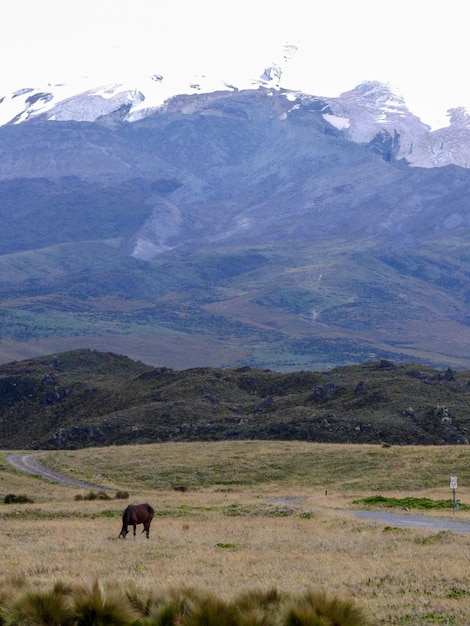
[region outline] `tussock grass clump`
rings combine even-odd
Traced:
[[[361,609],[357,607],[350,601],[341,599],[337,597],[330,597],[324,592],[308,591],[297,597],[294,601],[290,601],[286,608],[284,616],[281,622],[282,626],[366,626],[368,622],[364,613]]]
[[[3,578],[0,582],[0,624],[4,624],[4,618],[6,607],[19,593],[27,588],[26,582],[24,576],[16,574]]]
[[[185,626],[219,626],[222,624],[225,626],[241,626],[241,620],[240,612],[234,604],[223,600],[213,595],[209,595],[202,597],[194,605],[184,620]]]
[[[29,589],[20,591],[0,607],[0,623],[5,626],[219,626],[362,626],[368,625],[364,612],[349,601],[327,596],[324,592],[309,591],[299,596],[280,592],[274,588],[267,591],[252,590],[229,600],[219,597],[215,593],[189,588],[173,589],[159,593],[138,590],[135,586],[126,594],[120,586],[106,587],[96,581],[90,587],[82,586],[73,589],[66,583],[56,583],[51,590],[33,591]]]
[[[120,593],[118,589],[107,589],[96,581],[89,587],[78,588],[73,594],[73,600],[74,626],[81,626],[97,625],[101,626],[126,626],[135,622],[138,616],[124,594]]]
[[[267,590],[260,590],[256,589],[245,592],[238,596],[236,602],[240,609],[244,611],[259,607],[266,609],[277,608],[286,597],[286,594],[282,593],[276,588],[271,588]]]
[[[288,598],[288,594],[281,592],[276,588],[271,588],[267,590],[254,589],[240,594],[236,599],[236,605],[243,616],[242,622],[244,626],[267,626],[271,624],[277,624],[282,602]]]
[[[74,615],[69,598],[54,590],[46,591],[34,591],[28,590],[13,600],[4,604],[1,608],[0,614],[2,619],[2,623],[6,626],[72,626]]]
[[[203,596],[201,592],[193,588],[173,588],[161,593],[155,595],[144,612],[145,617],[138,620],[138,626],[179,626],[185,624],[188,617],[195,609]]]

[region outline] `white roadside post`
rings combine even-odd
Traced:
[[[455,517],[456,507],[456,498],[457,480],[457,476],[450,476],[450,488],[452,489],[453,493],[453,514]]]

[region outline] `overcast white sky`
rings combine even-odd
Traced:
[[[322,96],[336,96],[365,80],[379,80],[397,87],[410,109],[433,127],[443,125],[447,108],[470,105],[470,77],[467,69],[469,42],[466,0],[310,0],[142,0],[2,0],[0,7],[0,97],[13,89],[26,86],[37,87],[51,83],[63,82],[78,76],[95,76],[104,82],[157,73],[215,74],[228,80],[236,80],[237,75],[248,72],[255,79],[268,64],[281,58],[282,46],[287,43],[299,44],[299,52],[287,67],[285,75],[289,87]]]

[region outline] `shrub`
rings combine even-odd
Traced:
[[[7,602],[2,608],[2,613],[4,626],[67,626],[73,623],[73,615],[70,603],[65,596],[52,590],[47,592],[36,592],[28,591],[22,594],[11,602]]]
[[[75,500],[84,500],[93,501],[98,499],[101,500],[110,500],[111,498],[106,492],[102,491],[96,492],[91,491],[86,494],[87,495],[81,496],[75,496]]]
[[[104,491],[100,491],[97,495],[97,499],[102,500],[110,500],[111,498],[108,493]]]
[[[25,495],[19,495],[11,494],[12,493],[8,494],[4,497],[4,504],[19,503],[34,503],[34,500]]]
[[[129,493],[126,491],[117,491],[115,495],[115,499],[128,499],[129,497]]]

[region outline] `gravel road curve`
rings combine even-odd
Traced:
[[[25,455],[7,455],[6,460],[16,468],[26,473],[36,475],[51,481],[61,483],[73,487],[102,491],[111,491],[111,489],[71,478],[60,474],[42,465],[34,455],[27,454]]]
[[[457,521],[421,515],[399,514],[394,513],[360,510],[362,511],[350,511],[354,516],[364,519],[396,527],[407,528],[424,528],[433,529],[437,531],[445,530],[461,534],[464,533],[470,533],[470,521],[463,520]],[[27,454],[25,455],[8,455],[6,458],[8,462],[21,471],[39,476],[51,481],[61,483],[73,487],[102,491],[111,491],[111,489],[104,487],[73,479],[60,474],[42,465],[34,455]]]

